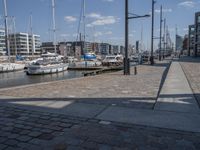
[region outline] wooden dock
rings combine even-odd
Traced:
[[[91,71],[83,72],[84,76],[91,76],[100,74],[105,73],[117,71],[123,70],[123,66],[116,66],[112,67],[102,67],[99,69]]]

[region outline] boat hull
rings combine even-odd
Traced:
[[[39,66],[29,66],[26,73],[28,74],[26,75],[39,75],[50,74],[66,71],[68,68],[68,64],[56,64],[58,65],[48,66],[41,66],[43,67]]]
[[[14,72],[17,71],[23,70],[25,65],[23,64],[9,63],[3,63],[5,64],[0,64],[0,73]]]

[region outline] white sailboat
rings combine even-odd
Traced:
[[[80,38],[80,42],[83,42],[83,45],[81,46],[83,54],[80,59],[82,61],[72,63],[71,65],[70,63],[71,67],[78,67],[83,68],[94,67],[98,67],[102,65],[101,61],[97,60],[97,57],[94,52],[89,52],[86,47],[86,26],[85,22],[86,16],[86,1],[84,0],[82,0],[81,11],[79,21],[77,37],[76,41]],[[83,24],[83,41],[82,39],[82,35],[80,31],[81,25],[82,22]],[[79,36],[81,37],[78,38],[78,36]]]
[[[10,45],[8,31],[8,20],[7,5],[6,0],[2,1],[4,2],[4,11],[5,27],[5,35],[6,47],[8,55],[8,63],[4,62],[6,63],[1,63],[0,66],[0,73],[9,72],[17,71],[19,70],[23,70],[25,65],[23,64],[11,63],[10,58]]]
[[[55,19],[55,0],[52,0],[53,23],[54,39],[54,49],[55,53],[49,53],[43,54],[41,58],[37,60],[32,62],[27,68],[27,75],[37,75],[48,74],[62,72],[68,69],[68,63],[63,63],[63,57],[57,54],[56,47],[56,42],[55,44],[56,37],[56,33],[55,35],[56,30]]]

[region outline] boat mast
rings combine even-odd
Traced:
[[[14,40],[15,50],[15,55],[19,54],[17,53],[17,49],[16,36],[16,30],[15,17],[12,17],[13,27]]]
[[[144,48],[143,45],[144,47],[143,40],[143,23],[142,21],[141,28],[141,41],[140,48],[140,52],[143,52]]]
[[[34,43],[33,45],[34,41],[33,31],[32,22],[32,13],[30,13],[30,31],[32,43],[32,57],[34,54]]]
[[[10,64],[10,43],[8,33],[8,18],[7,9],[6,0],[2,1],[4,2],[4,11],[5,25],[5,35],[6,43],[6,47],[8,54],[8,59]]]
[[[53,42],[55,55],[57,53],[56,46],[56,30],[55,17],[55,0],[52,0],[52,15],[53,19],[52,17],[53,21],[53,33],[54,41]]]
[[[83,46],[83,52],[85,55],[86,51],[85,41],[86,39],[86,27],[85,22],[86,14],[85,16],[86,8],[85,0],[83,0],[83,29],[84,27],[83,31],[84,29],[83,33],[84,31],[83,35],[84,33],[83,38],[83,43],[84,41]]]

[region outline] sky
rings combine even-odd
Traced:
[[[86,41],[105,42],[113,44],[124,45],[124,24],[125,0],[86,0],[86,17],[85,21],[86,27]],[[53,33],[51,0],[7,0],[8,17],[14,17],[15,19],[16,32],[30,32],[30,14],[32,14],[32,21],[33,33],[41,35],[41,42],[49,41],[53,41]],[[193,24],[194,22],[194,16],[195,12],[200,11],[200,0],[156,0],[155,7],[155,37],[159,37],[159,32],[160,6],[163,5],[163,16],[166,20],[172,39],[174,41],[176,25],[179,33],[182,36],[188,32],[188,25]],[[56,26],[56,33],[57,41],[75,41],[77,37],[78,24],[80,19],[81,5],[82,0],[55,0],[56,4],[55,10]],[[150,48],[151,30],[151,18],[136,18],[138,19],[129,20],[129,43],[134,44],[136,40],[142,40],[146,48]],[[140,15],[151,14],[151,4],[152,0],[129,0],[129,12],[135,14]],[[0,26],[3,26],[3,14],[4,16],[3,0],[1,0],[0,7]],[[83,23],[81,23],[81,31],[83,34]],[[155,39],[155,45],[160,41],[156,40]],[[14,24],[10,22],[10,27]]]

